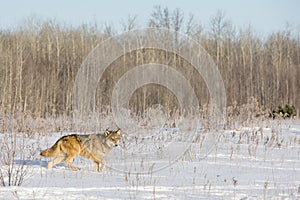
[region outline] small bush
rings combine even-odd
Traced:
[[[29,175],[29,167],[30,163],[33,159],[32,154],[33,156],[33,147],[26,144],[27,143],[26,138],[22,135],[17,137],[17,134],[13,133],[5,133],[0,135],[0,152],[1,150],[0,159],[0,186],[20,186],[25,180]],[[26,154],[30,151],[28,155]]]
[[[294,105],[292,105],[286,104],[284,107],[280,106],[277,107],[277,109],[273,110],[271,114],[270,115],[273,119],[277,117],[288,118],[292,118],[296,116],[296,109]]]

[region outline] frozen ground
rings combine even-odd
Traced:
[[[40,164],[38,158],[28,165],[28,174],[22,186],[0,187],[0,199],[129,199],[250,199],[300,199],[300,125],[295,122],[286,125],[255,127],[241,127],[234,130],[219,131],[217,135],[212,132],[202,132],[196,141],[187,146],[183,140],[166,138],[171,137],[176,137],[176,130],[167,130],[163,132],[165,138],[155,140],[147,139],[141,141],[126,139],[127,141],[108,154],[107,159],[108,166],[104,172],[98,173],[93,172],[93,162],[79,157],[75,159],[74,164],[80,167],[80,171],[72,171],[62,163],[49,171],[45,167],[45,160]],[[37,149],[49,147],[60,137],[69,133],[55,133],[50,136],[37,136],[26,140],[26,145]],[[190,147],[188,151],[182,156],[183,148]],[[167,156],[173,152],[177,156]],[[21,163],[21,160],[16,160],[16,164]],[[179,159],[173,163],[175,157]],[[159,153],[166,150],[168,153]]]

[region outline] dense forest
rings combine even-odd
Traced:
[[[287,104],[295,107],[299,114],[300,106],[300,30],[288,29],[263,35],[255,33],[251,26],[244,28],[237,28],[226,18],[225,14],[220,11],[213,16],[207,26],[203,26],[193,15],[186,16],[180,9],[171,10],[167,8],[158,7],[154,8],[146,25],[148,27],[160,27],[181,32],[198,40],[203,48],[210,54],[218,67],[224,82],[227,98],[227,105],[241,105],[246,103],[251,99],[255,98],[261,107],[272,110]],[[117,33],[111,25],[86,24],[76,27],[55,22],[55,20],[41,21],[35,18],[28,18],[22,26],[8,30],[0,30],[0,110],[10,113],[20,111],[42,117],[49,116],[72,115],[72,92],[76,74],[86,56],[100,43]],[[205,105],[208,99],[208,93],[204,82],[199,78],[193,77],[195,73],[184,71],[190,68],[188,63],[173,55],[159,51],[154,54],[149,50],[144,50],[141,57],[139,51],[132,52],[116,60],[105,72],[104,80],[100,80],[97,88],[96,99],[96,108],[100,110],[107,109],[109,112],[109,102],[112,87],[120,76],[127,69],[122,66],[135,66],[141,63],[147,63],[154,58],[158,62],[164,63],[170,56],[173,60],[166,63],[172,66],[172,62],[180,63],[178,70],[186,73],[200,100],[200,106]],[[131,104],[137,114],[141,112],[149,105],[159,103],[174,109],[177,104],[172,93],[168,92],[164,87],[158,88],[154,85],[148,85],[136,91],[131,100]],[[130,17],[122,22],[122,31],[129,31],[140,27],[136,17]]]

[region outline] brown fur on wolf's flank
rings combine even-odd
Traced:
[[[111,150],[113,146],[117,146],[120,140],[120,130],[114,131],[110,131],[106,130],[104,134],[79,135],[76,134],[64,136],[61,138],[50,148],[42,151],[40,155],[47,157],[55,157],[53,161],[47,163],[47,168],[51,168],[57,164],[65,161],[70,168],[74,170],[78,170],[78,168],[72,164],[73,159],[78,155],[85,157],[94,161],[94,170],[98,172],[99,170],[99,163],[101,163],[101,170],[103,171],[105,167],[106,162],[103,156]]]

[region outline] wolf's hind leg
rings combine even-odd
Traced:
[[[67,155],[60,155],[56,157],[55,158],[53,161],[47,162],[46,167],[48,169],[50,169],[55,165],[65,161],[67,157],[65,156]]]

